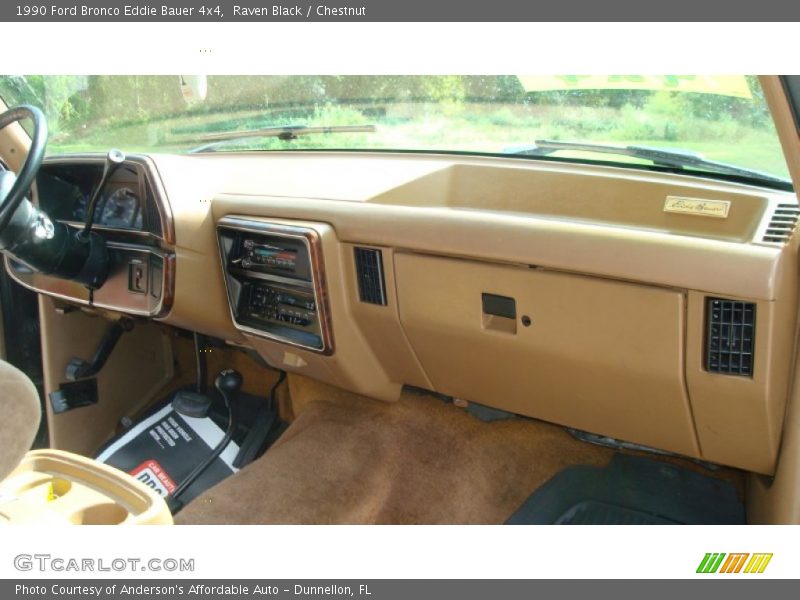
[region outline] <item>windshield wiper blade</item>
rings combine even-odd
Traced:
[[[509,149],[509,153],[528,156],[547,156],[560,151],[581,151],[610,154],[629,156],[634,158],[651,161],[654,165],[681,168],[692,167],[702,170],[713,171],[718,173],[783,184],[791,184],[789,180],[771,174],[726,163],[706,159],[701,154],[691,151],[632,145],[622,146],[584,142],[580,142],[549,140],[536,140],[534,145],[513,148]]]
[[[312,126],[298,125],[279,126],[248,130],[231,131],[207,134],[198,139],[208,143],[188,151],[192,153],[211,151],[230,142],[249,138],[270,137],[276,137],[284,141],[289,141],[297,139],[301,136],[320,134],[347,133],[373,133],[377,131],[376,126],[372,124],[357,125]]]

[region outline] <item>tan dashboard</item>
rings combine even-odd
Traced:
[[[269,364],[386,401],[396,400],[403,385],[416,386],[521,414],[690,456],[768,474],[774,472],[787,396],[796,311],[797,241],[792,235],[799,211],[793,194],[685,176],[618,168],[507,159],[311,152],[148,157],[174,220],[174,239],[157,250],[175,257],[172,308],[158,320],[255,348]]]

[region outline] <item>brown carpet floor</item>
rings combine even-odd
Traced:
[[[532,420],[482,422],[459,408],[432,397],[405,393],[398,403],[388,403],[364,398],[306,380],[290,380],[296,419],[282,437],[263,457],[202,495],[176,516],[176,522],[184,524],[333,524],[411,523],[502,524],[537,487],[563,468],[575,464],[607,464],[612,451],[575,441],[559,427]]]

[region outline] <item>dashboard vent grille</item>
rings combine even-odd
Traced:
[[[706,369],[711,372],[752,377],[753,373],[756,308],[755,304],[717,298],[707,298],[706,313],[707,330]]]
[[[779,204],[775,210],[763,237],[763,242],[778,243],[786,243],[794,232],[800,217],[800,206],[793,204]]]
[[[382,254],[381,250],[361,247],[355,247],[355,259],[356,269],[359,291],[359,295],[362,302],[380,305],[387,305],[382,263]]]

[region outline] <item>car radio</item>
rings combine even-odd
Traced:
[[[306,330],[313,330],[317,320],[316,303],[313,293],[289,288],[257,280],[245,282],[241,301],[240,314],[246,318],[267,323],[279,323]]]
[[[303,239],[281,237],[274,235],[267,236],[243,231],[232,247],[229,261],[229,266],[259,273],[269,273],[285,277],[294,278],[309,282],[311,281],[311,269],[308,250]]]
[[[332,352],[332,342],[324,304],[320,306],[320,298],[325,298],[321,286],[322,274],[315,271],[322,263],[317,233],[313,229],[227,216],[219,222],[218,233],[232,315],[238,327],[246,331],[293,345],[327,353]]]
[[[272,245],[265,243],[259,243],[255,240],[251,238],[245,238],[242,243],[242,249],[243,253],[241,263],[242,268],[269,269],[276,269],[294,272],[297,265],[297,252],[291,249],[286,248],[281,245]]]

